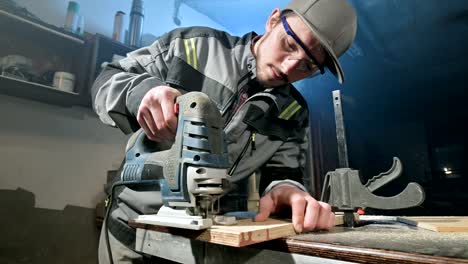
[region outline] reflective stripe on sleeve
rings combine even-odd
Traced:
[[[283,110],[279,116],[280,119],[290,120],[289,119],[303,107],[296,101],[295,101],[291,103],[287,108]]]

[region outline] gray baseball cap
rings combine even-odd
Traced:
[[[330,59],[326,66],[333,74],[337,78],[339,83],[344,83],[344,73],[338,59],[352,44],[356,35],[357,27],[357,17],[354,9],[348,4],[346,0],[291,0],[286,6],[283,11],[290,10],[299,16],[311,30],[314,35],[321,43],[327,52]]]

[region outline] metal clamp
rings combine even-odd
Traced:
[[[421,205],[425,198],[425,194],[423,189],[419,184],[411,182],[407,186],[401,193],[391,197],[381,197],[372,193],[400,176],[403,170],[402,162],[396,157],[393,158],[393,165],[389,170],[371,178],[367,183],[363,185],[360,179],[359,171],[348,168],[348,162],[345,130],[343,116],[340,91],[333,91],[336,127],[340,168],[329,172],[326,175],[323,187],[321,200],[330,204],[333,208],[344,212],[344,222],[345,226],[354,226],[354,212],[358,207],[365,208],[367,207],[379,209],[398,209],[411,207]]]
[[[392,168],[388,171],[380,174],[369,180],[366,184],[362,184],[360,178],[359,171],[348,168],[340,168],[327,173],[323,188],[321,200],[329,203],[334,208],[345,212],[345,215],[351,214],[351,219],[345,217],[345,226],[354,226],[354,220],[352,213],[359,207],[364,208],[368,207],[372,208],[389,210],[406,208],[421,205],[425,198],[424,189],[418,184],[413,182],[409,183],[405,189],[400,193],[391,197],[376,196],[373,192],[387,184],[401,175],[402,167],[400,160],[394,156],[394,162]]]

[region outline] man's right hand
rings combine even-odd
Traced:
[[[142,99],[137,114],[137,120],[140,125],[149,139],[155,141],[160,142],[166,140],[171,140],[175,138],[177,126],[177,117],[174,112],[174,106],[176,98],[182,94],[177,90],[168,86],[157,86],[148,91]]]

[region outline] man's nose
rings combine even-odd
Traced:
[[[288,58],[286,58],[282,63],[282,69],[283,73],[289,76],[291,73],[295,71],[301,62],[300,61],[300,60]]]

